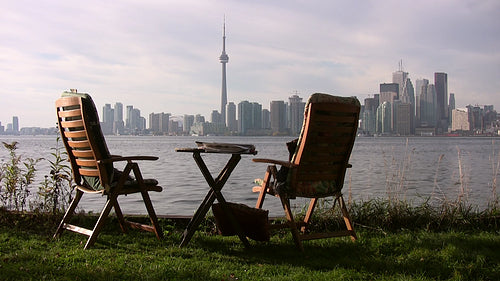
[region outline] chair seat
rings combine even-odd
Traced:
[[[130,194],[140,192],[139,183],[135,180],[131,180],[125,182],[120,193],[119,194],[121,195],[126,194]],[[158,186],[158,181],[155,179],[144,179],[144,182],[146,186],[146,191],[151,191],[160,192],[164,189],[160,186]],[[105,190],[104,189],[96,190],[93,189],[85,186],[78,185],[77,188],[82,191],[86,193],[100,193],[104,194]],[[113,186],[116,185],[115,183]]]

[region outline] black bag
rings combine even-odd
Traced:
[[[227,202],[228,207],[232,213],[235,219],[239,224],[244,235],[256,241],[269,241],[270,237],[268,215],[268,210],[253,208],[243,204]],[[236,231],[230,221],[226,213],[225,214],[220,203],[216,203],[212,205],[212,209],[219,232],[224,236],[228,236],[237,235]]]

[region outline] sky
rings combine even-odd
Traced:
[[[272,100],[287,100],[295,93],[306,100],[311,93],[320,92],[344,96],[357,96],[361,101],[379,92],[379,84],[392,82],[392,73],[398,70],[400,61],[414,84],[417,79],[428,78],[432,84],[435,71],[448,73],[448,93],[455,93],[457,108],[469,105],[493,105],[500,112],[500,0],[424,0],[418,1],[396,0],[358,0],[348,1],[326,0],[241,0],[237,1],[211,0],[200,1],[140,0],[88,0],[84,1],[0,0],[0,121],[4,127],[12,121],[12,116],[18,116],[20,127],[54,127],[56,122],[54,102],[62,92],[73,88],[91,94],[101,116],[103,104],[120,102],[141,109],[141,115],[147,119],[150,113],[203,114],[209,121],[212,110],[220,110],[222,33],[224,21],[226,26],[227,79],[228,99],[236,104],[244,100],[261,103],[267,110]]]

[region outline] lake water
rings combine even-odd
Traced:
[[[430,198],[432,203],[438,204],[444,200],[451,201],[460,200],[482,209],[487,207],[491,202],[499,164],[500,139],[480,137],[471,138],[419,137],[403,138],[393,137],[365,138],[361,137],[356,140],[350,161],[354,168],[348,170],[343,192],[346,200],[364,201],[377,198],[403,199],[417,203]],[[252,157],[288,160],[288,154],[285,143],[294,137],[201,137],[105,136],[111,153],[125,156],[136,155],[153,155],[161,158],[157,161],[141,161],[140,166],[145,178],[157,178],[164,190],[160,193],[151,193],[154,206],[159,215],[192,215],[208,191],[208,187],[190,153],[175,152],[175,148],[195,146],[195,141],[238,143],[255,144],[258,155],[244,155],[223,189],[223,194],[228,201],[254,205],[257,195],[251,191],[254,179],[263,177],[267,164],[251,162]],[[19,141],[17,154],[23,157],[51,159],[51,148],[56,146],[56,136],[0,136],[0,141],[8,142]],[[124,213],[143,215],[146,211],[139,195],[130,195],[120,200]],[[208,167],[215,177],[224,166],[230,155],[203,154]],[[88,195],[83,198],[80,205],[84,210],[99,212],[103,205],[104,198]],[[265,202],[264,208],[269,209],[271,217],[283,215],[279,200],[269,197]],[[38,183],[48,172],[48,160],[38,163]],[[0,162],[5,162],[8,156],[7,150],[1,147],[0,152]],[[295,206],[299,208],[304,204],[304,200],[295,200]]]

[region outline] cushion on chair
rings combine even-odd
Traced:
[[[243,204],[227,202],[227,204],[232,213],[239,224],[243,232],[247,237],[257,241],[269,241],[270,237],[268,215],[268,210],[253,208]],[[225,236],[229,236],[237,234],[227,215],[224,212],[220,203],[216,203],[212,205],[212,209],[216,222],[217,227],[220,233]]]

